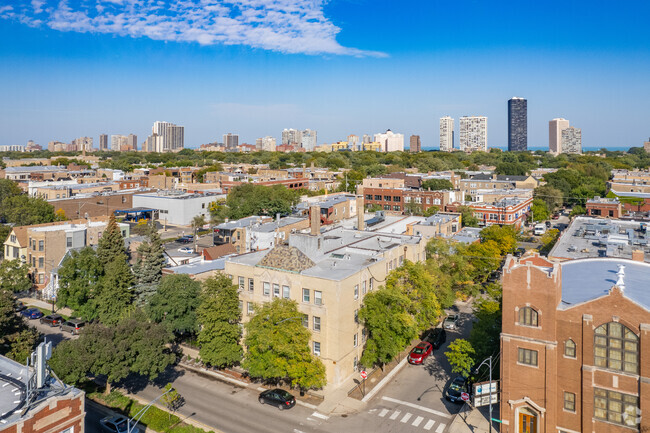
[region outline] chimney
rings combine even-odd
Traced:
[[[311,229],[310,234],[316,236],[320,234],[320,205],[314,205],[310,207],[310,227]]]
[[[632,251],[632,260],[635,261],[644,263],[644,251],[642,250],[637,249]]]
[[[356,199],[357,215],[357,228],[360,232],[361,231],[365,230],[365,225],[364,216],[365,218],[364,209],[364,197],[359,195]]]

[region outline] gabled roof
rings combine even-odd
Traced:
[[[205,248],[202,253],[206,260],[214,260],[223,256],[236,253],[236,249],[234,245],[230,243],[226,243],[226,244]]]
[[[297,248],[284,245],[280,245],[272,249],[257,265],[267,267],[285,270],[293,272],[300,272],[315,266],[314,262]]]

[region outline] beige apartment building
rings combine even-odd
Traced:
[[[398,267],[406,260],[417,262],[425,259],[425,241],[423,237],[377,233],[337,228],[321,234],[318,222],[313,220],[311,234],[294,233],[290,236],[288,245],[279,245],[269,250],[258,251],[228,258],[225,265],[225,273],[231,275],[234,283],[238,285],[242,310],[242,321],[247,322],[254,313],[255,305],[271,301],[275,296],[295,300],[302,315],[302,322],[311,332],[311,350],[325,365],[328,386],[339,387],[356,372],[366,339],[363,327],[356,318],[366,293],[377,289],[383,284],[389,272]]]

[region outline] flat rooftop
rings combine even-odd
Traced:
[[[648,224],[643,222],[585,217],[577,217],[564,232],[548,255],[552,259],[569,260],[600,257],[631,259],[633,250],[640,250],[644,252],[646,262],[650,256],[650,248],[647,230]]]
[[[453,240],[464,243],[473,243],[480,240],[480,236],[481,228],[469,227],[463,227],[459,232],[455,233],[452,237]]]

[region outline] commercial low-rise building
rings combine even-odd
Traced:
[[[455,202],[448,205],[446,209],[451,212],[457,212],[461,206],[469,206],[472,210],[474,215],[479,221],[479,226],[488,226],[493,224],[506,225],[511,225],[519,229],[524,223],[533,201],[532,197],[527,198],[507,198],[493,202]]]
[[[619,218],[623,215],[621,202],[616,198],[607,198],[595,197],[592,199],[588,199],[586,203],[586,211],[587,215],[597,217]]]
[[[200,194],[188,194],[177,191],[162,191],[155,194],[139,194],[133,196],[133,207],[138,207],[154,209],[158,211],[158,217],[160,221],[175,225],[188,226],[192,224],[192,219],[197,216],[202,215],[208,220],[210,203],[227,198],[225,194],[214,194],[210,193]]]

